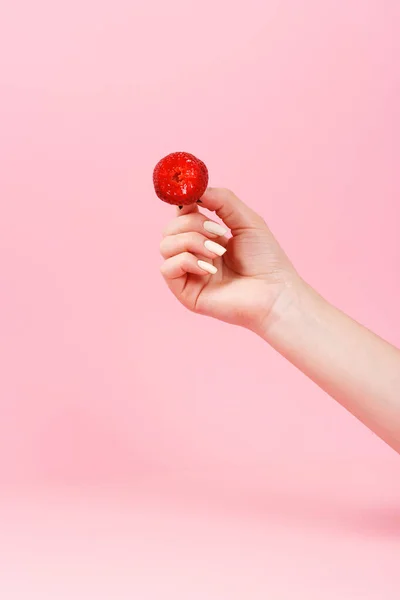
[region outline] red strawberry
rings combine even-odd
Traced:
[[[200,160],[191,154],[184,152],[177,152],[168,155],[159,161],[154,170],[153,177],[153,181],[156,194],[161,200],[170,204],[181,206],[193,204],[199,200],[206,190],[208,183],[208,171],[206,165]]]

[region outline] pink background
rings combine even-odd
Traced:
[[[212,184],[230,187],[263,214],[304,277],[331,301],[393,343],[400,345],[399,292],[400,6],[397,0],[246,0],[203,0],[198,5],[184,0],[71,0],[67,2],[16,0],[0,5],[0,596],[6,598],[140,598],[181,597],[186,599],[399,598],[400,486],[399,457],[252,334],[186,313],[169,294],[159,275],[161,230],[174,211],[154,198],[151,179],[153,164],[167,152],[183,149],[199,155],[209,166]]]

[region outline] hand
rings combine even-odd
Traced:
[[[166,226],[160,250],[165,261],[160,269],[171,291],[184,306],[197,313],[213,317],[232,324],[239,325],[260,333],[261,328],[264,335],[266,322],[272,319],[278,301],[288,292],[299,279],[291,263],[273,236],[263,219],[229,191],[224,189],[208,189],[201,201],[201,206],[217,214],[225,225],[225,229],[199,212],[198,204],[178,210],[178,216]],[[225,237],[228,229],[233,237]]]
[[[160,248],[165,261],[160,269],[170,289],[184,306],[195,312],[248,328],[260,335],[282,355],[396,450],[400,454],[400,351],[331,306],[300,278],[263,220],[230,191],[211,188],[202,199],[202,206],[218,215],[233,235],[229,238],[225,236],[226,230],[200,213],[197,205],[184,208],[167,227]]]

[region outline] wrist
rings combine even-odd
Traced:
[[[261,321],[256,333],[279,351],[285,343],[289,343],[292,336],[306,325],[308,322],[317,318],[318,307],[322,300],[318,295],[306,282],[296,275],[288,281],[277,296],[272,308],[269,312]]]

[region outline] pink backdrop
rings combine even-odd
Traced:
[[[209,166],[212,185],[229,186],[263,214],[304,277],[331,301],[395,344],[400,345],[399,210],[400,117],[399,108],[400,7],[397,0],[246,0],[204,0],[197,5],[184,0],[71,0],[67,2],[16,0],[0,6],[0,473],[1,501],[0,586],[9,586],[7,599],[20,593],[14,570],[50,597],[65,597],[50,590],[70,572],[61,570],[49,583],[47,565],[79,564],[83,534],[91,560],[86,580],[77,566],[68,577],[69,593],[88,598],[123,585],[119,598],[149,598],[182,584],[182,598],[260,598],[274,591],[274,598],[338,598],[398,598],[400,586],[396,575],[400,553],[400,482],[398,457],[258,339],[244,331],[186,313],[169,294],[160,277],[158,248],[161,230],[174,211],[154,198],[151,176],[154,163],[167,152],[183,149],[199,155]],[[93,557],[98,523],[106,524],[103,544],[114,551]],[[142,495],[158,499],[154,513],[143,514]],[[141,555],[140,568],[133,573],[124,557]],[[233,540],[249,548],[246,555],[232,555]],[[213,509],[210,529],[200,527],[201,516]],[[140,554],[154,536],[158,539],[147,560]],[[191,528],[181,520],[191,506]],[[159,574],[155,583],[145,569]],[[213,563],[217,547],[220,565]]]

